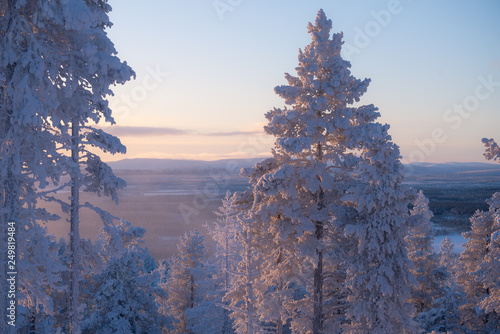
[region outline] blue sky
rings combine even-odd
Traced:
[[[344,31],[344,57],[351,61],[353,74],[359,78],[371,78],[372,82],[361,103],[377,105],[382,115],[380,121],[391,125],[392,138],[401,148],[404,162],[417,161],[437,162],[460,161],[483,161],[481,137],[500,138],[500,2],[494,0],[477,2],[467,1],[307,1],[192,0],[188,1],[147,0],[139,2],[130,0],[110,0],[114,26],[108,31],[121,59],[127,61],[137,73],[137,79],[115,89],[115,95],[111,100],[118,126],[114,131],[128,147],[127,158],[142,157],[212,159],[234,157],[252,157],[268,155],[274,139],[261,132],[265,121],[264,115],[270,108],[283,106],[283,101],[274,94],[274,87],[284,83],[284,72],[295,73],[298,49],[308,45],[307,23],[314,20],[320,7],[333,22],[333,31]],[[125,156],[115,156],[108,159],[119,159]]]

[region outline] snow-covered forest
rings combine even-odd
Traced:
[[[478,211],[470,218],[471,230],[465,233],[465,250],[457,255],[449,238],[445,238],[438,253],[433,248],[432,214],[426,195],[404,184],[404,171],[398,146],[388,133],[389,125],[380,123],[378,107],[359,102],[369,87],[370,79],[355,79],[350,70],[351,64],[341,56],[343,34],[332,32],[332,22],[321,9],[307,28],[312,42],[299,51],[295,74],[284,74],[288,84],[274,88],[285,106],[268,111],[265,132],[276,139],[270,157],[240,171],[248,181],[247,191],[227,192],[216,213],[218,220],[206,223],[207,236],[194,229],[179,240],[176,255],[166,259],[154,259],[146,245],[141,222],[129,222],[102,209],[98,205],[79,199],[82,192],[93,192],[119,202],[118,191],[126,185],[101,158],[99,152],[121,154],[127,151],[118,138],[104,131],[102,125],[115,123],[107,100],[115,85],[127,83],[136,73],[119,57],[105,30],[111,27],[108,0],[0,0],[0,243],[0,314],[0,333],[122,333],[259,334],[394,333],[500,333],[500,192],[488,199],[489,211]],[[80,211],[93,210],[103,222],[96,241],[80,238]],[[58,240],[46,228],[60,219],[68,222],[70,234]],[[500,160],[500,148],[493,139],[483,139],[486,160]],[[46,210],[43,203],[56,203],[64,213],[60,216]],[[208,237],[214,241],[214,250],[209,252]],[[55,194],[68,192],[64,200]]]

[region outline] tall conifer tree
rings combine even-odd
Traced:
[[[413,208],[411,212],[412,223],[408,234],[405,239],[407,242],[408,255],[413,264],[412,271],[418,283],[412,290],[412,296],[411,301],[414,305],[416,310],[416,314],[426,311],[432,308],[433,300],[439,298],[444,291],[443,286],[447,275],[444,268],[440,267],[438,263],[438,258],[433,249],[433,241],[434,235],[432,229],[431,219],[433,215],[428,206],[429,202],[421,190],[413,202]]]
[[[106,99],[112,92],[109,86],[129,80],[133,73],[130,68],[116,57],[116,52],[105,31],[111,24],[107,15],[110,9],[106,0],[72,0],[64,1],[6,0],[1,2],[0,43],[2,51],[0,55],[1,111],[0,117],[1,149],[0,173],[2,192],[2,231],[7,222],[12,221],[22,225],[35,218],[33,212],[23,213],[25,204],[32,208],[42,192],[35,195],[34,185],[42,189],[47,185],[47,177],[58,183],[60,176],[66,173],[71,176],[71,234],[70,325],[70,333],[78,333],[78,268],[79,233],[78,229],[80,205],[78,195],[82,186],[91,191],[101,192],[116,197],[116,189],[124,184],[113,176],[110,169],[96,155],[84,150],[84,146],[95,146],[112,153],[124,152],[124,148],[117,139],[90,125],[102,119],[114,123]],[[42,193],[46,200],[50,198],[47,193]],[[81,167],[85,167],[86,173],[81,174]]]
[[[312,334],[324,333],[327,314],[324,305],[333,303],[325,294],[325,261],[339,261],[335,267],[340,267],[339,250],[351,245],[347,279],[351,290],[349,300],[351,304],[347,314],[352,328],[361,332],[400,332],[414,330],[414,323],[408,318],[412,312],[411,305],[407,304],[411,276],[408,272],[408,262],[404,241],[408,199],[407,189],[401,185],[403,174],[398,147],[391,142],[386,130],[390,127],[374,122],[380,115],[373,105],[355,105],[366,91],[370,80],[360,80],[351,75],[349,62],[341,58],[342,33],[330,34],[332,23],[320,9],[314,24],[307,25],[312,41],[304,50],[299,50],[297,76],[285,75],[288,85],[275,87],[275,91],[289,106],[272,110],[265,115],[269,122],[265,127],[266,132],[276,137],[272,158],[259,163],[253,168],[244,172],[252,184],[254,196],[253,218],[266,223],[276,254],[294,254],[299,270],[311,284],[300,309],[295,311],[311,321],[308,327]],[[343,238],[344,227],[349,239]]]

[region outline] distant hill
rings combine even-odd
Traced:
[[[160,159],[125,159],[107,163],[115,170],[140,170],[163,171],[177,171],[182,172],[191,171],[193,172],[201,170],[218,169],[225,169],[229,171],[239,171],[241,168],[254,166],[258,162],[262,160],[262,158],[253,158],[249,159],[225,159],[213,161],[193,160]]]
[[[454,173],[461,173],[481,171],[500,171],[500,164],[487,163],[483,162],[452,162],[448,163],[414,163],[405,165],[406,170],[413,173],[418,174],[431,174]]]
[[[448,163],[416,163],[405,165],[405,172],[407,180],[443,182],[448,181],[467,181],[484,182],[491,181],[500,182],[500,164],[496,164],[480,162],[452,162]]]
[[[489,181],[487,180],[500,181],[500,164],[496,164],[481,162],[451,162],[449,163],[414,163],[405,165],[405,171],[408,181],[439,181],[460,180]],[[184,173],[210,170],[215,169],[223,169],[237,173],[241,168],[253,166],[263,158],[253,158],[251,159],[225,159],[213,161],[193,160],[159,159],[125,159],[108,163],[114,170],[138,170],[163,171]]]

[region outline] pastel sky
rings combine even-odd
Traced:
[[[140,157],[196,159],[211,160],[230,157],[245,158],[269,155],[274,139],[263,132],[264,115],[270,108],[283,106],[283,102],[274,92],[274,86],[285,84],[284,72],[295,74],[298,50],[311,42],[306,28],[308,22],[313,22],[320,7],[333,22],[333,32],[343,31],[345,40],[343,56],[351,62],[353,74],[359,78],[371,78],[372,82],[361,102],[376,105],[382,115],[380,121],[391,125],[390,135],[400,147],[404,162],[423,161],[429,162],[484,161],[481,137],[500,139],[500,2],[495,0],[485,1],[448,0],[444,1],[388,0],[381,1],[259,0],[143,0],[110,0],[114,26],[108,31],[121,59],[127,61],[137,73],[137,79],[115,89],[115,96],[110,99],[117,124],[109,130],[120,137],[128,149],[127,155],[104,157],[109,160]]]

